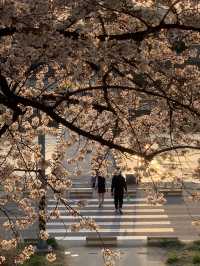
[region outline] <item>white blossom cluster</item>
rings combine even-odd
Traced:
[[[163,204],[167,201],[157,188],[158,182],[170,179],[174,186],[183,185],[183,178],[176,175],[176,164],[180,168],[181,163],[173,164],[173,157],[180,158],[186,157],[190,150],[200,150],[200,142],[198,137],[200,112],[199,82],[200,70],[198,61],[200,33],[199,1],[189,0],[174,1],[156,0],[133,0],[129,1],[113,0],[64,1],[58,0],[1,0],[0,5],[1,18],[0,23],[0,182],[1,186],[0,207],[5,219],[2,226],[8,232],[18,237],[1,241],[0,250],[15,248],[20,240],[21,231],[31,226],[39,219],[44,222],[61,217],[57,207],[48,214],[43,204],[50,194],[54,194],[57,200],[65,205],[67,213],[80,221],[71,226],[71,231],[77,231],[83,228],[98,231],[95,221],[80,216],[80,209],[86,202],[78,202],[76,208],[71,207],[66,196],[72,185],[71,176],[84,176],[84,167],[79,167],[87,158],[91,159],[91,175],[99,174],[106,177],[114,173],[110,158],[125,172],[134,172],[140,180],[150,179],[152,188],[147,193],[147,199],[150,204]],[[38,135],[49,135],[56,138],[59,134],[58,124],[66,128],[50,158],[44,158],[41,145],[37,143]],[[35,252],[30,245],[24,249],[14,261],[19,264],[24,262]],[[103,254],[106,266],[114,265],[116,254],[104,248]],[[10,219],[7,207],[9,203],[14,204],[23,218]],[[159,161],[170,161],[167,171],[161,171]],[[199,162],[192,171],[192,176],[200,179]],[[195,201],[200,199],[199,192],[193,192],[190,198]],[[45,240],[49,237],[47,232],[40,230],[40,237]],[[47,259],[53,262],[56,258],[55,253],[48,253]],[[134,168],[131,164],[136,157],[139,163]],[[5,256],[0,256],[0,265],[6,260]],[[41,208],[37,213],[36,206]],[[70,157],[65,159],[69,151]]]

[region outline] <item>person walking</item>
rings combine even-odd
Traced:
[[[97,176],[97,188],[99,203],[99,208],[103,208],[104,200],[104,195],[106,191],[106,184],[105,177],[98,175]]]
[[[93,197],[95,195],[96,183],[96,179],[97,177],[96,176],[92,176],[91,179],[91,185]]]
[[[123,202],[124,192],[128,193],[127,192],[127,185],[125,179],[122,175],[120,171],[119,173],[114,175],[112,179],[111,191],[111,195],[114,196],[115,212],[117,214],[123,214],[122,210]]]

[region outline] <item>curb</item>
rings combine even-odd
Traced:
[[[115,237],[112,237],[112,242],[110,241],[110,237],[108,237],[109,244],[105,243],[107,242],[106,237],[103,238],[103,243],[104,241],[105,246],[129,246],[133,247],[142,246],[146,246],[147,244],[147,236],[119,236]],[[95,241],[93,243],[89,242],[91,239],[84,236],[80,237],[55,237],[55,238],[59,243],[63,245],[67,244],[70,246],[85,247],[98,246],[102,246],[102,240],[101,242],[100,238],[94,238],[91,240]]]
[[[149,239],[153,240],[152,246],[159,244],[161,240],[165,241],[169,240],[170,241],[179,241],[182,243],[187,244],[191,243],[195,241],[194,239],[181,240],[180,238],[176,237],[162,237],[158,237],[138,236],[119,236],[115,237],[108,237],[108,241],[106,241],[106,237],[103,237],[103,239],[105,246],[126,247],[143,247],[148,245],[151,246]],[[76,236],[72,237],[55,237],[56,240],[62,245],[66,245],[66,244],[73,247],[101,247],[102,243],[100,239],[98,238],[92,238],[93,242],[88,243],[88,241],[91,241],[91,238],[86,239],[88,238],[85,236]]]

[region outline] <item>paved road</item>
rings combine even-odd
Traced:
[[[166,258],[166,252],[162,249],[157,248],[141,247],[128,248],[120,247],[120,256],[116,261],[116,266],[133,266],[131,265],[138,266],[163,266],[167,264],[165,264]],[[73,248],[68,249],[70,250],[66,250],[66,260],[69,261],[69,265],[72,266],[84,266],[91,265],[91,262],[96,262],[92,264],[96,266],[101,266],[103,265],[103,261],[101,251],[99,248],[86,247],[84,248],[75,247]],[[115,251],[117,249],[111,248]]]
[[[89,185],[89,180],[85,175],[83,178],[79,177],[73,177],[73,186],[74,190],[71,194],[71,203],[74,204],[84,194],[79,192],[85,191],[85,198],[88,200],[88,204],[81,212],[81,214],[87,217],[94,217],[100,227],[100,233],[104,236],[116,236],[120,241],[127,240],[131,240],[135,241],[140,240],[145,240],[149,236],[177,236],[184,240],[199,239],[199,233],[191,223],[195,219],[200,218],[200,208],[198,203],[192,203],[181,197],[171,197],[167,198],[167,204],[163,206],[152,206],[147,203],[144,195],[139,188],[136,193],[132,193],[129,203],[125,199],[124,208],[124,215],[120,216],[114,214],[113,200],[110,196],[110,193],[107,194],[103,210],[98,208],[98,203],[95,195],[91,196]],[[48,223],[48,229],[52,236],[54,236],[58,239],[71,240],[75,239],[79,241],[87,236],[95,235],[95,232],[82,231],[79,233],[73,233],[68,231],[69,226],[74,220],[65,210],[64,206],[60,205],[58,207],[62,214],[62,218]],[[47,158],[50,157],[56,146],[56,139],[47,137]],[[36,224],[33,231],[32,229],[25,232],[25,237],[32,237],[38,229]],[[48,204],[48,211],[51,211],[55,206],[55,201],[50,197]],[[0,222],[2,223],[3,219],[2,216]]]
[[[81,209],[81,215],[95,219],[100,228],[99,231],[102,237],[116,236],[119,242],[124,243],[128,242],[146,241],[148,236],[152,236],[167,237],[176,236],[183,240],[189,240],[198,239],[198,233],[196,229],[192,224],[192,219],[199,216],[200,219],[200,209],[197,204],[188,202],[182,197],[178,196],[171,196],[167,198],[167,204],[153,206],[148,204],[143,191],[139,187],[135,193],[133,188],[128,190],[131,196],[128,202],[125,198],[124,202],[123,215],[115,215],[114,210],[113,200],[108,192],[105,199],[104,207],[101,209],[98,208],[98,201],[96,195],[92,195],[91,190],[88,186],[88,179],[79,180],[77,177],[72,191],[70,201],[73,207],[76,207],[76,202],[83,198],[87,199],[87,206]],[[58,220],[52,221],[48,223],[48,230],[51,235],[62,241],[77,241],[77,243],[84,243],[87,236],[96,236],[96,233],[88,230],[82,230],[79,232],[70,232],[70,225],[76,221],[73,216],[69,215],[64,206],[60,204],[57,206],[61,213],[61,218]],[[54,199],[49,199],[48,206],[48,212],[52,211],[56,207],[56,203]],[[81,187],[79,187],[79,182],[81,182]]]

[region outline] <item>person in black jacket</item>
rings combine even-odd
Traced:
[[[119,174],[114,175],[112,179],[111,192],[112,196],[114,195],[115,213],[118,214],[123,214],[122,209],[124,193],[126,191],[127,194],[127,187],[125,179],[120,172]]]
[[[98,192],[99,198],[99,208],[102,208],[104,203],[104,195],[106,191],[106,182],[105,177],[101,176],[102,175],[97,175],[97,182],[96,187]]]

